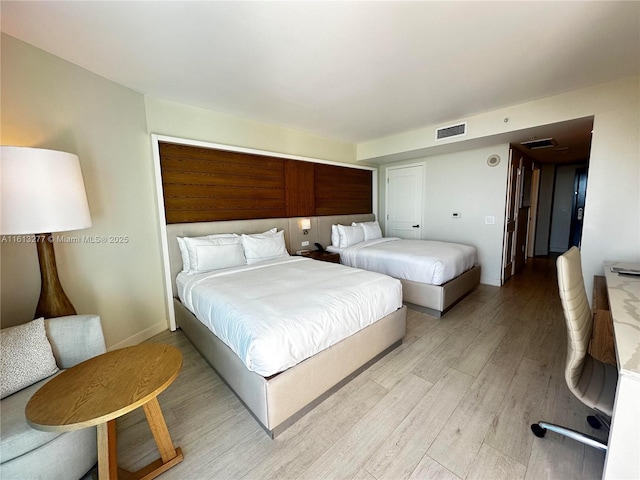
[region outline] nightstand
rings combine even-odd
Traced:
[[[316,260],[334,263],[340,263],[340,253],[322,252],[314,250],[307,252],[300,255],[302,256]]]

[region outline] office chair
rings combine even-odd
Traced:
[[[566,322],[568,340],[565,373],[565,380],[571,392],[583,403],[596,411],[596,416],[587,417],[588,424],[599,429],[602,423],[608,430],[612,413],[617,380],[617,369],[611,365],[602,363],[587,353],[592,332],[593,320],[587,297],[582,274],[580,251],[575,246],[557,259],[557,269],[559,292]],[[530,426],[535,436],[544,437],[547,429],[596,448],[606,451],[608,445],[597,438],[557,425],[541,421]]]

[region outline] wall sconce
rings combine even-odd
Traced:
[[[308,218],[304,218],[300,220],[300,227],[303,231],[303,234],[306,235],[308,234],[310,229],[311,229],[311,220]]]

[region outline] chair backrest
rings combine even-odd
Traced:
[[[565,317],[568,337],[566,366],[565,367],[565,379],[570,390],[580,398],[581,394],[578,390],[578,386],[586,360],[588,347],[592,333],[593,319],[586,292],[582,272],[580,251],[575,246],[557,259],[557,272],[559,293]]]

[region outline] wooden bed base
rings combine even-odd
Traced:
[[[248,370],[237,355],[184,307],[178,299],[174,299],[177,322],[187,337],[204,358],[234,392],[269,435],[273,438],[374,362],[401,344],[406,331],[406,306],[398,310],[351,336],[291,368],[274,376],[266,378]]]

